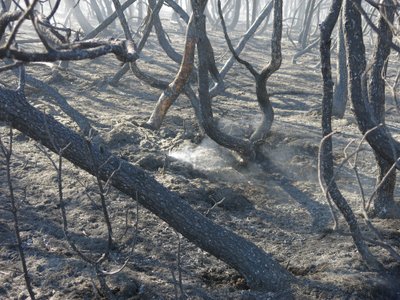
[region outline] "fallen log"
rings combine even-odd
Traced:
[[[50,116],[36,109],[27,102],[23,93],[8,89],[0,88],[0,121],[6,121],[13,127],[42,144],[53,152],[58,153],[61,148],[65,148],[62,152],[62,156],[78,167],[93,175],[97,173],[100,179],[110,182],[114,187],[135,199],[142,205],[163,220],[193,243],[223,261],[236,270],[244,277],[248,285],[252,289],[272,291],[280,291],[289,290],[295,278],[276,261],[272,256],[247,240],[213,222],[196,211],[176,194],[170,191],[141,169],[113,155],[106,149],[88,141]],[[102,166],[98,169],[92,166]]]

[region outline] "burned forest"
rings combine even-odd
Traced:
[[[0,299],[400,299],[400,191],[397,172],[400,167],[400,2],[393,0],[111,0],[0,0]]]

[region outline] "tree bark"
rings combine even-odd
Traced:
[[[332,199],[343,215],[349,227],[355,244],[360,254],[368,266],[376,270],[381,270],[382,266],[370,252],[362,237],[356,217],[345,199],[341,193],[337,185],[334,177],[333,168],[332,140],[330,136],[332,129],[331,123],[333,91],[333,86],[330,51],[331,45],[331,35],[338,18],[342,4],[342,0],[334,0],[329,13],[324,22],[320,25],[321,37],[320,51],[321,55],[321,71],[323,79],[322,120],[322,131],[323,137],[327,139],[321,145],[321,158],[320,156],[323,177],[327,186],[328,192]]]
[[[64,147],[63,156],[75,165],[93,175],[98,174],[99,178],[105,181],[109,180],[114,187],[138,200],[141,204],[159,217],[199,247],[225,262],[243,275],[250,288],[273,291],[280,291],[290,288],[290,284],[295,281],[294,277],[276,262],[271,255],[266,253],[255,245],[230,231],[216,224],[191,208],[189,204],[167,189],[142,170],[127,162],[113,155],[105,149],[92,144],[48,115],[37,110],[28,103],[20,92],[0,88],[0,120],[8,122],[15,128],[35,140],[40,142],[52,151],[58,153],[59,149]],[[97,171],[92,165],[102,166]]]
[[[210,138],[222,146],[237,152],[246,160],[255,158],[255,150],[253,144],[249,141],[234,137],[224,133],[218,127],[213,116],[211,100],[209,88],[209,55],[208,38],[206,32],[205,17],[203,12],[204,8],[203,6],[202,9],[197,11],[198,16],[195,16],[196,24],[197,41],[198,63],[198,78],[199,86],[198,91],[201,109],[200,110],[201,115],[199,120],[202,127]],[[192,0],[192,5],[197,7],[197,4]],[[199,2],[204,4],[204,0]]]
[[[263,114],[261,122],[251,137],[250,140],[256,143],[260,141],[263,142],[271,129],[274,118],[274,114],[269,95],[266,88],[267,82],[271,75],[276,72],[280,68],[282,60],[281,44],[282,34],[282,0],[274,0],[274,19],[273,32],[271,42],[271,60],[268,66],[264,67],[260,74],[256,80],[256,89],[257,99],[260,108]]]
[[[273,1],[268,2],[265,6],[259,15],[256,20],[246,32],[241,39],[237,45],[235,49],[235,54],[239,55],[246,45],[247,42],[253,35],[257,30],[261,24],[267,17],[271,12],[273,7]],[[224,78],[234,63],[236,58],[232,55],[222,68],[220,73],[222,77],[223,78]]]
[[[266,87],[267,81],[271,75],[279,69],[282,61],[281,48],[282,26],[282,0],[273,0],[274,10],[274,24],[271,45],[271,61],[259,74],[250,63],[240,58],[233,48],[231,41],[228,35],[227,30],[223,16],[220,1],[218,1],[219,12],[224,33],[228,46],[235,59],[240,63],[244,65],[255,78],[257,100],[263,114],[261,123],[250,137],[251,143],[258,144],[263,142],[269,132],[273,122],[274,116],[273,110]]]
[[[167,112],[170,107],[182,92],[192,73],[194,61],[194,57],[196,44],[196,39],[195,26],[194,21],[192,16],[187,27],[185,46],[184,53],[180,68],[175,78],[163,92],[158,100],[158,101],[149,120],[147,121],[147,125],[154,129],[159,129],[165,116]]]
[[[390,54],[390,47],[384,40],[392,41],[392,33],[389,23],[393,23],[394,19],[393,1],[385,0],[380,8],[379,30],[374,53],[372,66],[369,81],[368,92],[368,96],[371,106],[373,115],[377,123],[385,124],[385,82],[384,78],[387,68],[387,60]],[[374,215],[381,217],[400,217],[400,209],[396,204],[394,200],[394,193],[396,182],[396,170],[393,170],[387,177],[384,183],[378,188],[374,198]],[[378,167],[377,185],[383,180],[391,168],[392,164],[382,157],[379,152],[374,151]]]
[[[363,40],[363,34],[361,24],[361,16],[358,7],[361,7],[361,0],[346,0],[344,9],[345,39],[346,51],[348,70],[348,94],[353,106],[359,129],[364,134],[378,125],[377,121],[372,116],[371,108],[369,104],[366,100],[363,94],[362,81],[362,77],[365,72],[366,63],[365,56],[365,48]],[[393,165],[400,156],[400,143],[394,139],[388,132],[385,126],[380,126],[369,133],[366,138],[371,147],[381,155],[386,160]],[[396,168],[400,169],[400,164],[397,162]]]

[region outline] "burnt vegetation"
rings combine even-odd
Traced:
[[[400,136],[398,91],[400,43],[400,4],[393,0],[369,1],[353,0],[256,0],[133,0],[121,1],[0,0],[0,299],[33,299],[400,299],[400,196],[396,174],[400,166]]]

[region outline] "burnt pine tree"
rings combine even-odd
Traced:
[[[196,211],[176,194],[170,191],[141,169],[122,159],[113,155],[106,149],[88,141],[80,135],[54,119],[51,115],[44,113],[31,105],[21,85],[17,90],[0,86],[0,121],[5,122],[57,154],[63,149],[62,156],[80,168],[102,180],[107,181],[117,189],[130,196],[167,223],[196,245],[225,262],[244,276],[249,287],[253,289],[276,291],[286,291],[297,280],[270,255],[252,243],[232,232],[216,224]],[[123,62],[133,63],[140,57],[130,41],[93,39],[95,40],[75,41],[68,40],[59,47],[50,46],[47,42],[49,38],[54,39],[62,36],[57,27],[47,24],[54,31],[36,31],[45,47],[32,50],[17,49],[13,45],[14,33],[10,36],[5,44],[0,47],[0,59],[11,59],[16,63],[2,70],[18,66],[22,63],[37,61],[79,60],[95,58],[111,53]],[[207,51],[204,9],[206,1],[192,1],[194,8],[194,23],[198,34],[196,46],[198,53],[198,76],[200,83],[200,93],[199,98],[208,103],[208,55]],[[40,15],[33,13],[37,0],[24,12],[0,14],[0,38],[4,34],[6,27],[14,21],[18,24],[24,22],[37,23]],[[102,166],[96,170],[93,169],[93,165]],[[55,32],[54,36],[48,37],[49,32]]]
[[[367,71],[365,46],[363,40],[363,35],[361,17],[361,13],[362,9],[360,0],[346,0],[344,8],[344,25],[345,39],[348,73],[348,87],[349,97],[353,106],[359,129],[364,134],[368,133],[366,138],[370,145],[373,149],[379,166],[379,171],[378,182],[382,179],[392,165],[396,163],[396,168],[399,169],[400,165],[396,162],[400,156],[400,144],[390,134],[386,126],[375,127],[384,122],[385,84],[382,75],[386,68],[385,62],[390,52],[390,48],[392,36],[390,32],[388,21],[395,9],[389,5],[392,1],[385,1],[385,4],[380,10],[382,17],[379,22],[377,45],[374,52],[374,57],[371,69],[370,82],[367,83],[366,71]],[[395,181],[394,171],[379,188],[375,201],[375,210],[378,215],[387,216],[393,214],[399,216],[398,208],[393,199],[393,193]],[[369,88],[367,92],[367,85]]]
[[[322,175],[327,187],[327,194],[333,201],[344,217],[349,227],[353,239],[358,251],[368,266],[373,269],[382,271],[383,267],[379,261],[373,256],[364,240],[356,217],[344,196],[341,192],[335,180],[332,147],[332,126],[331,122],[332,112],[333,88],[333,84],[331,66],[331,35],[334,27],[338,19],[342,5],[342,0],[333,0],[331,6],[329,13],[320,26],[321,36],[320,43],[321,65],[321,70],[323,82],[322,117],[322,129],[323,139],[320,146],[320,160]]]
[[[368,80],[368,93],[363,93],[366,94],[370,103],[372,116],[378,123],[385,124],[385,87],[386,83],[384,77],[387,70],[388,62],[387,62],[390,52],[390,45],[385,41],[391,41],[393,36],[390,26],[393,23],[395,10],[393,1],[389,0],[384,0],[379,9],[381,15],[379,21],[379,29],[370,72]],[[374,213],[381,217],[400,216],[400,211],[394,200],[394,191],[396,183],[396,170],[391,168],[392,164],[385,159],[378,151],[374,151],[378,167],[377,185],[381,184],[374,196]]]

